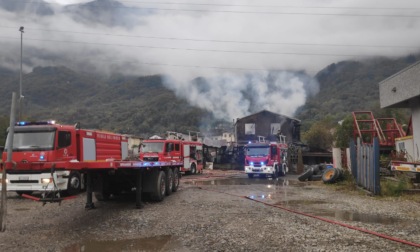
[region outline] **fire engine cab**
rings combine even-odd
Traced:
[[[182,162],[183,165],[180,167],[180,171],[185,173],[190,174],[202,173],[203,167],[203,146],[201,142],[195,141],[187,141],[179,139],[149,139],[143,141],[141,145],[140,152],[139,156],[142,161],[149,162],[156,162],[154,163],[163,162]]]
[[[79,129],[77,126],[56,124],[55,121],[43,121],[41,122],[17,122],[14,128],[13,143],[13,154],[12,159],[16,164],[14,169],[8,169],[7,179],[9,191],[15,191],[19,194],[30,194],[35,191],[42,191],[51,189],[54,187],[69,194],[75,194],[84,188],[84,175],[80,170],[61,168],[59,164],[72,163],[76,163],[84,161],[89,162],[108,159],[122,160],[127,157],[128,150],[127,139],[123,136],[116,134],[105,132]],[[3,160],[6,160],[8,150],[3,151]],[[52,174],[51,169],[52,162],[57,167]],[[52,176],[54,176],[54,183],[52,183]]]
[[[285,176],[288,171],[287,160],[287,150],[288,146],[285,140],[285,136],[279,135],[279,142],[267,142],[263,140],[256,142],[251,142],[244,146],[245,154],[245,172],[249,178],[253,178],[254,175],[265,176],[267,175],[273,178],[277,178],[279,176]]]

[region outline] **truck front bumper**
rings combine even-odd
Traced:
[[[6,179],[7,187],[7,191],[41,191],[50,190],[54,189],[54,184],[50,173],[42,173],[38,174],[7,174]],[[55,182],[59,190],[67,190],[68,182],[68,177],[70,173],[69,171],[56,171],[55,173],[56,177]],[[3,178],[0,172],[0,183]],[[0,184],[0,191],[2,188],[2,184]]]
[[[245,173],[248,174],[263,174],[270,175],[274,173],[274,167],[270,166],[263,166],[259,167],[251,166],[245,166]]]

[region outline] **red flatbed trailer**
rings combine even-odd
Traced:
[[[86,184],[87,192],[86,208],[94,208],[91,194],[95,193],[96,198],[101,201],[106,200],[112,195],[116,195],[122,192],[136,191],[136,206],[141,207],[141,193],[150,193],[152,200],[161,201],[166,196],[178,190],[182,162],[166,161],[155,162],[134,160],[128,160],[128,147],[127,138],[123,135],[95,130],[80,129],[78,125],[73,126],[56,124],[52,122],[18,122],[14,129],[12,162],[7,162],[1,167],[6,169],[8,191],[15,191],[21,194],[30,194],[35,191],[52,191],[65,192],[71,195],[79,192]],[[6,149],[4,155],[8,154]]]

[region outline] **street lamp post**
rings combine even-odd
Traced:
[[[20,77],[19,94],[20,94],[19,99],[19,120],[23,119],[22,118],[22,106],[23,102],[22,87],[22,66],[23,48],[23,38],[24,28],[22,25],[19,29],[19,30],[21,33],[21,49],[20,66]]]

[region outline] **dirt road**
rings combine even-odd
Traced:
[[[384,199],[366,196],[366,194],[341,192],[325,186],[320,182],[298,182],[296,176],[290,175],[276,180],[268,179],[248,179],[244,174],[237,172],[207,171],[205,175],[183,176],[180,190],[158,203],[146,202],[143,209],[135,209],[132,196],[125,195],[106,202],[95,202],[96,210],[84,210],[85,195],[81,194],[74,200],[63,201],[61,205],[55,204],[42,204],[18,197],[13,193],[9,193],[7,223],[7,231],[0,234],[0,247],[2,251],[385,251],[420,251],[419,247],[402,243],[406,241],[419,244],[420,240],[420,200],[405,201],[397,199]],[[358,228],[390,236],[394,241],[353,229]],[[335,223],[310,217],[313,215],[322,217]]]

